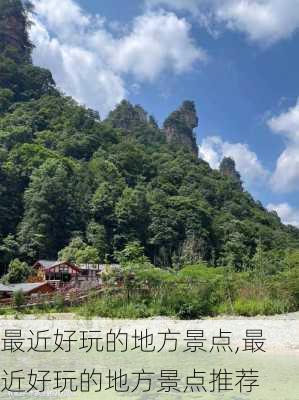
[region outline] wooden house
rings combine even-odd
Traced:
[[[41,281],[56,281],[64,283],[68,283],[74,278],[81,274],[80,270],[81,269],[74,264],[70,262],[66,261],[58,261],[40,260],[35,263],[33,267],[36,271],[38,280]]]

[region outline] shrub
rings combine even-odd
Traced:
[[[57,311],[62,312],[64,310],[65,306],[64,298],[63,295],[59,294],[56,294],[53,299],[53,306]]]
[[[278,274],[273,280],[271,284],[271,288],[274,295],[281,298],[287,298],[289,297],[293,304],[294,309],[298,309],[299,305],[299,268],[296,267]]]
[[[144,318],[155,315],[160,315],[188,320],[216,314],[235,314],[247,316],[264,315],[269,315],[288,312],[297,309],[299,304],[299,270],[295,268],[272,275],[265,276],[261,282],[253,271],[245,272],[236,272],[231,268],[210,268],[203,264],[188,266],[178,271],[155,268],[149,264],[134,264],[130,263],[119,272],[122,276],[122,285],[116,288],[113,280],[107,282],[107,289],[101,297],[91,298],[87,304],[79,308],[80,312],[87,316],[95,315],[114,318]]]
[[[14,292],[13,297],[13,304],[18,308],[20,308],[23,304],[24,306],[25,300],[25,296],[23,292],[24,291],[19,290],[19,291]]]
[[[237,299],[234,303],[234,310],[236,314],[241,315],[247,316],[266,315],[281,314],[290,311],[290,305],[287,300],[279,299],[274,299],[267,297],[263,298],[259,298],[247,299],[241,298]]]

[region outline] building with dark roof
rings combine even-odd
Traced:
[[[12,297],[13,294],[17,292],[23,292],[25,296],[29,296],[33,294],[41,294],[52,293],[55,289],[47,282],[38,282],[36,283],[29,283],[11,284],[3,285],[5,284],[0,284],[0,298],[8,298]]]

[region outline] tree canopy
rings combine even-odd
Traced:
[[[0,246],[2,273],[6,270],[10,262],[17,257],[30,263],[37,258],[52,258],[58,255],[77,260],[116,261],[118,254],[125,249],[135,250],[134,243],[144,250],[144,255],[158,266],[176,266],[183,262],[206,261],[215,266],[227,264],[239,270],[248,269],[260,243],[265,252],[299,248],[299,229],[283,225],[277,215],[269,212],[243,188],[233,160],[224,159],[219,170],[214,170],[196,155],[193,129],[198,125],[194,102],[187,101],[166,119],[164,126],[160,128],[153,117],[149,117],[142,108],[123,101],[105,120],[101,120],[99,114],[80,105],[57,90],[50,71],[33,66],[28,56],[32,48],[28,38],[28,15],[19,0],[0,0],[0,35],[5,35],[12,30],[17,41],[0,40]],[[11,18],[17,22],[11,27]]]

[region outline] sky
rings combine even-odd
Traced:
[[[36,47],[32,57],[36,64],[50,69],[59,88],[82,104],[97,110],[103,119],[124,97],[135,104],[140,104],[148,113],[153,114],[160,123],[185,100],[194,100],[198,111],[199,125],[196,131],[200,157],[209,162],[212,168],[218,168],[222,158],[227,155],[233,158],[244,182],[244,187],[270,210],[275,210],[284,222],[299,226],[299,0],[132,0],[128,1],[110,0],[32,0],[35,10],[30,35]]]

